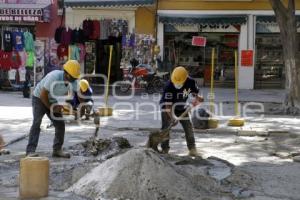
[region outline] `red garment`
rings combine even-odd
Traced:
[[[11,61],[12,63],[11,68],[18,69],[22,63],[21,60],[21,58],[18,52],[17,51],[13,51],[11,55]]]
[[[100,22],[97,20],[93,20],[92,24],[93,22],[93,26],[92,33],[90,39],[99,39],[100,35]]]
[[[64,56],[68,57],[68,46],[63,44],[60,44],[57,48],[57,55],[59,59],[66,57]]]
[[[21,64],[21,59],[18,53],[19,52],[14,51],[10,52],[0,51],[0,65],[1,69],[6,70],[14,69],[18,69]]]

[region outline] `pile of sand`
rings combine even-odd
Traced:
[[[191,178],[191,172],[186,172],[180,168],[183,166],[175,165],[151,150],[145,149],[132,149],[123,154],[112,158],[99,165],[84,176],[80,180],[67,190],[67,192],[72,192],[78,195],[94,199],[136,199],[140,200],[175,199],[201,199],[212,200],[223,199],[221,200],[232,199],[226,194],[222,194],[221,188],[217,181],[203,172],[203,174],[197,174]]]

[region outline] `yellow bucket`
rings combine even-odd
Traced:
[[[49,162],[48,158],[44,157],[27,157],[20,160],[20,183],[19,194],[21,199],[24,198],[37,198],[46,197],[48,196],[49,186]]]
[[[98,108],[99,112],[99,116],[112,116],[113,114],[113,108],[109,107],[102,107]]]
[[[240,127],[244,126],[245,122],[245,120],[241,118],[232,118],[234,119],[230,119],[228,123],[228,126],[239,127]]]
[[[208,121],[208,126],[210,129],[214,129],[218,127],[218,125],[219,121],[217,119],[209,118]]]

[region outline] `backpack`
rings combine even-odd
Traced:
[[[199,109],[195,109],[192,113],[192,115],[191,120],[194,128],[197,129],[207,129],[209,128],[208,121],[208,120],[210,116],[210,114],[206,112],[206,110],[202,108],[197,108]]]

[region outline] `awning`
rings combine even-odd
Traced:
[[[276,23],[276,17],[274,16],[256,16],[256,22],[261,23]],[[296,21],[299,22],[300,22],[300,15],[297,15],[296,17]]]
[[[149,6],[154,5],[154,0],[65,0],[64,2],[66,7],[109,7],[132,7]]]
[[[184,15],[180,16],[159,16],[159,21],[165,24],[187,24],[185,25],[193,24],[212,25],[212,24],[225,25],[238,25],[246,23],[247,20],[247,16],[241,15],[192,15]]]
[[[0,3],[0,21],[15,21],[38,22],[36,21],[49,22],[50,20],[51,4],[51,0],[44,0],[42,1],[36,1],[36,3],[17,3],[11,4],[13,3]]]

